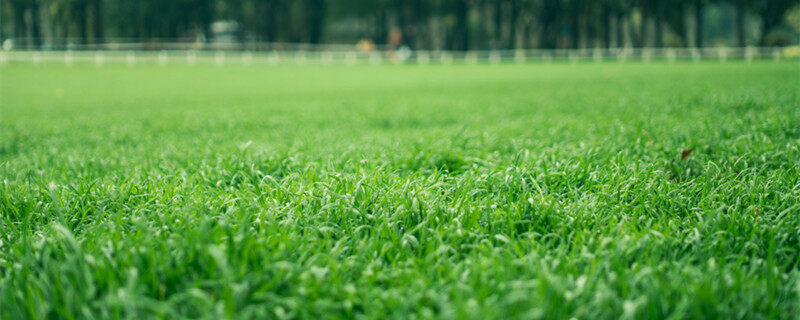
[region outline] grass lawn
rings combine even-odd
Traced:
[[[0,319],[177,318],[398,318],[493,319],[791,318],[800,314],[800,66],[796,62],[710,63],[643,63],[415,66],[170,66],[8,65],[0,68]]]

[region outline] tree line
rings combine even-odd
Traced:
[[[214,29],[215,22],[224,21],[235,28],[226,31],[235,41],[317,43],[338,43],[369,39],[380,45],[398,41],[413,48],[459,50],[501,48],[544,48],[653,47],[672,46],[701,47],[711,45],[707,32],[723,33],[733,39],[729,45],[785,45],[796,41],[798,31],[787,23],[787,16],[798,16],[800,8],[795,0],[186,0],[0,0],[0,39],[12,38],[30,45],[42,46],[55,42],[100,43],[108,41],[214,41],[220,38],[220,31]],[[717,22],[716,30],[706,25],[711,20]]]

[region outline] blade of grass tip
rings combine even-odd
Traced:
[[[782,227],[786,220],[783,219],[787,214],[799,208],[800,208],[800,203],[798,203],[786,209],[781,212],[775,217],[775,221],[779,221],[777,226],[778,228]]]

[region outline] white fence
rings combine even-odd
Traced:
[[[174,65],[178,64],[189,65],[202,64],[229,65],[272,65],[285,64],[308,65],[354,65],[363,64],[372,65],[400,63],[426,65],[431,64],[489,64],[543,62],[590,63],[639,61],[643,62],[660,61],[674,62],[681,61],[715,61],[724,62],[736,60],[750,62],[760,60],[780,61],[785,60],[800,61],[800,53],[797,47],[778,48],[748,47],[746,48],[648,48],[553,50],[500,50],[478,51],[374,51],[365,52],[356,50],[307,51],[301,50],[287,51],[173,50],[150,51],[100,50],[62,51],[0,51],[0,64],[13,63],[30,63],[35,65],[59,63],[69,66],[76,64],[93,64],[99,66],[107,64],[125,64],[131,66],[142,64]]]

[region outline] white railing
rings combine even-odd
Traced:
[[[775,48],[763,47],[729,48],[648,48],[525,50],[447,51],[399,51],[383,50],[363,51],[355,50],[351,46],[333,50],[280,50],[260,51],[238,50],[206,50],[180,49],[151,51],[147,50],[99,50],[23,51],[14,50],[0,51],[0,64],[11,63],[31,63],[35,65],[58,63],[67,65],[84,64],[93,64],[99,66],[107,64],[126,64],[130,66],[141,64],[173,65],[178,64],[190,65],[201,64],[232,65],[272,65],[285,64],[308,65],[356,65],[360,64],[375,65],[389,63],[401,63],[425,65],[432,64],[487,64],[545,62],[589,63],[638,61],[642,62],[661,61],[673,62],[682,61],[745,61],[749,62],[761,60],[780,61],[785,60],[800,61],[800,49],[796,47]]]

